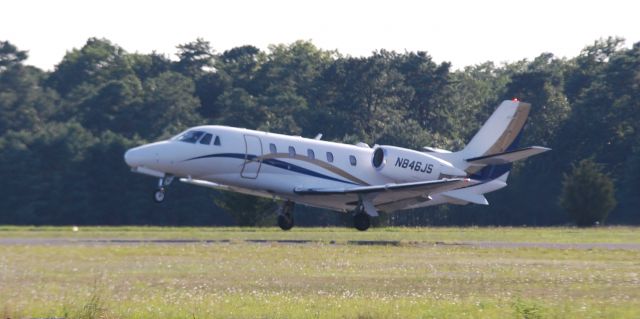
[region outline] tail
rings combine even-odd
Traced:
[[[473,158],[492,154],[501,153],[510,150],[515,150],[518,141],[529,114],[531,105],[523,102],[506,100],[502,102],[467,145],[461,152],[465,158]]]
[[[464,170],[474,179],[483,181],[499,179],[505,182],[513,162],[550,150],[543,147],[535,146],[519,149],[517,147],[530,111],[531,105],[517,100],[504,100],[462,151],[451,153],[437,153],[431,154],[450,162],[456,167]]]

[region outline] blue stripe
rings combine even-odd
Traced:
[[[188,161],[198,159],[209,158],[220,157],[224,157],[241,159],[245,160],[245,154],[231,153],[221,153],[217,154],[212,154],[195,157],[184,160],[184,161]],[[247,159],[252,160],[257,156],[254,155],[249,155]]]
[[[276,159],[265,159],[261,163],[282,169],[306,175],[329,180],[355,185],[360,185],[360,184],[335,178],[330,176],[325,175],[303,167],[280,160]],[[235,153],[220,153],[218,154],[212,154],[195,157],[184,160],[185,161],[207,158],[214,158],[218,157],[225,158],[233,158],[245,160],[245,154]],[[253,160],[258,156],[250,154],[247,154],[246,159],[249,160]]]

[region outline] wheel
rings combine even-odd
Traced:
[[[286,231],[291,229],[294,225],[293,214],[295,203],[288,200],[282,204],[279,209],[279,212],[277,220],[278,224],[281,229]]]
[[[165,192],[164,188],[161,188],[154,191],[154,196],[153,198],[156,203],[160,203],[164,201],[165,196]]]
[[[281,229],[286,231],[291,229],[294,225],[294,223],[293,219],[291,215],[286,215],[280,214],[277,219],[278,225]]]
[[[361,231],[365,231],[369,228],[371,223],[370,216],[364,212],[359,212],[354,215],[354,226],[357,230]]]

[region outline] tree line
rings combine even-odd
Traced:
[[[509,179],[510,187],[488,195],[491,206],[443,206],[398,213],[382,218],[380,222],[395,225],[558,225],[572,222],[561,199],[563,180],[581,160],[590,159],[614,184],[610,192],[618,202],[609,217],[609,223],[640,224],[640,52],[640,42],[625,48],[623,38],[603,38],[585,47],[576,58],[560,58],[545,52],[533,59],[501,64],[487,62],[454,71],[448,62],[436,63],[427,52],[376,51],[366,57],[356,57],[322,49],[307,41],[270,46],[266,51],[247,45],[218,52],[203,38],[178,46],[175,58],[160,54],[131,53],[106,39],[91,38],[80,48],[70,50],[51,72],[27,65],[28,52],[7,41],[0,41],[0,177],[3,181],[0,204],[0,224],[132,224],[187,225],[275,224],[273,202],[173,183],[167,201],[159,206],[150,199],[156,180],[131,173],[123,161],[125,149],[171,136],[190,126],[205,124],[228,125],[310,137],[323,132],[324,139],[349,143],[389,144],[416,149],[428,146],[454,150],[461,149],[502,100],[516,98],[533,104],[521,144],[550,146],[553,151],[514,166]],[[295,212],[298,225],[341,225],[348,221],[341,214],[299,206]]]

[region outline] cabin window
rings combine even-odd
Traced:
[[[308,149],[307,152],[307,154],[308,158],[313,160],[314,158],[315,160],[315,154],[313,150],[312,149]]]
[[[289,146],[288,150],[289,156],[290,157],[295,157],[296,153],[295,148],[293,146]]]
[[[188,131],[178,137],[177,140],[183,142],[192,143],[196,143],[204,133],[205,132],[199,131]]]
[[[332,153],[331,152],[327,152],[326,155],[327,161],[331,163],[332,162],[334,161],[334,157]]]
[[[211,142],[212,138],[212,134],[207,133],[201,138],[199,143],[202,144],[209,145]]]
[[[356,157],[352,155],[350,155],[349,158],[350,163],[352,166],[356,166],[357,162]]]
[[[275,154],[276,152],[277,154],[277,149],[275,144],[274,143],[270,143],[269,148],[271,153]]]
[[[214,141],[214,145],[219,146],[221,145],[220,137],[218,136],[216,136]]]

